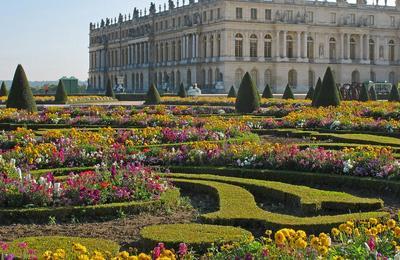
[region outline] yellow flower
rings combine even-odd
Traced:
[[[340,231],[345,232],[345,231],[347,227],[348,226],[344,223],[339,225],[339,229]]]
[[[370,218],[369,221],[370,224],[373,225],[377,225],[378,224],[378,220],[375,218]]]
[[[305,249],[307,246],[307,242],[301,238],[298,238],[295,243],[296,247],[300,249]]]
[[[372,236],[376,236],[378,233],[378,229],[376,228],[371,228],[370,231]]]
[[[312,247],[316,249],[319,247],[320,243],[320,241],[318,237],[313,237],[310,242],[311,246]]]
[[[84,246],[78,243],[73,243],[73,249],[74,251],[82,254],[86,254],[87,252],[87,248]]]
[[[323,256],[325,256],[328,252],[328,247],[324,246],[320,246],[319,248],[318,246],[318,253]]]
[[[361,235],[359,230],[360,229],[356,228],[354,230],[354,234],[357,238],[358,237]]]
[[[143,253],[139,254],[139,255],[138,259],[141,260],[151,260],[151,256],[150,256],[146,254]]]
[[[394,228],[394,234],[396,238],[400,238],[400,226],[399,228],[398,226]]]
[[[45,259],[46,260],[50,260],[52,257],[52,253],[53,255],[52,251],[48,251],[50,250],[46,251],[45,251],[42,256],[44,260]]]
[[[338,235],[339,237],[340,231],[340,230],[336,228],[332,228],[331,232],[333,236],[337,237]]]
[[[393,240],[391,243],[395,248],[397,246],[397,242]]]
[[[391,229],[395,227],[396,227],[396,221],[392,219],[389,219],[387,222],[387,226]]]
[[[307,236],[306,232],[302,230],[298,230],[296,233],[296,236],[301,238],[306,239],[307,237]]]
[[[286,239],[285,234],[281,231],[279,231],[275,233],[275,240],[276,244],[281,245],[285,244],[286,243]]]
[[[268,236],[270,236],[272,234],[272,230],[266,230],[265,234]]]
[[[83,254],[80,255],[76,257],[78,258],[76,259],[81,260],[89,260],[89,257],[87,255]]]

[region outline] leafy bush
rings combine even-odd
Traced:
[[[318,107],[339,106],[340,104],[340,97],[339,92],[337,88],[333,74],[330,67],[328,67],[325,73],[321,89],[317,95],[316,100],[314,106]]]
[[[108,79],[106,89],[105,95],[112,98],[115,98],[115,94],[113,90],[112,84],[110,79]]]
[[[63,83],[61,79],[58,84],[55,96],[55,102],[61,104],[66,104],[68,100],[68,97]]]
[[[316,106],[317,98],[321,90],[322,86],[322,81],[320,77],[319,77],[317,81],[314,93],[312,99],[312,105],[313,107]]]
[[[370,100],[372,101],[376,101],[377,99],[377,94],[375,88],[375,86],[371,86],[370,91],[369,89]]]
[[[364,102],[366,102],[370,100],[368,88],[368,85],[364,83],[362,85],[361,91],[359,95],[359,101]]]
[[[4,83],[3,81],[0,89],[0,96],[8,96],[8,91],[6,85],[5,81]]]
[[[393,83],[391,91],[389,95],[389,99],[388,100],[392,102],[396,102],[400,101],[400,96],[398,87],[394,84]]]
[[[255,84],[250,75],[247,71],[243,78],[239,89],[238,94],[235,105],[236,111],[240,113],[251,113],[260,108],[260,96],[257,89]]]
[[[267,84],[263,92],[262,97],[263,98],[264,98],[268,99],[273,98],[273,94],[271,89],[269,85],[270,84]]]
[[[31,90],[27,77],[23,68],[20,64],[15,71],[14,77],[8,98],[6,106],[9,108],[14,108],[23,110],[27,110],[29,112],[36,112],[37,108],[36,103]]]
[[[155,105],[160,103],[161,102],[161,98],[159,93],[154,83],[150,86],[150,87],[148,91],[146,99],[145,104],[150,105]]]
[[[187,93],[186,89],[183,84],[182,82],[179,87],[179,89],[177,95],[182,98],[186,98],[187,97]]]
[[[312,100],[314,95],[314,93],[315,91],[313,86],[311,86],[308,91],[306,96],[305,99],[310,100]]]
[[[288,83],[287,85],[284,92],[282,99],[295,99],[294,95],[290,86],[289,85]]]
[[[228,98],[236,98],[237,96],[236,90],[235,90],[234,86],[231,86],[231,87],[228,94]]]

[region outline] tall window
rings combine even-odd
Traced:
[[[331,13],[330,16],[331,24],[336,24],[336,13]]]
[[[394,73],[393,71],[389,73],[389,81],[391,84],[395,84],[395,71]]]
[[[244,74],[242,69],[237,69],[235,73],[235,79],[236,87],[239,87],[243,77],[243,73]]]
[[[390,21],[391,27],[395,27],[395,17],[394,16],[390,16]]]
[[[207,36],[204,36],[203,39],[203,57],[206,58],[207,56]]]
[[[267,34],[264,39],[264,57],[267,58],[271,58],[272,56],[272,39],[271,35]]]
[[[313,12],[311,11],[307,11],[306,14],[307,23],[313,23]]]
[[[257,9],[255,8],[251,8],[251,19],[253,20],[257,20]]]
[[[315,85],[315,75],[314,71],[310,70],[309,69],[308,76],[309,87],[311,87]]]
[[[355,14],[350,14],[350,24],[355,24]]]
[[[251,77],[257,88],[258,84],[258,71],[255,69],[254,68],[251,72]]]
[[[355,59],[356,47],[356,42],[353,37],[352,39],[351,37],[350,42],[350,59]]]
[[[374,58],[375,56],[375,45],[373,40],[371,38],[369,41],[369,58],[372,62],[375,58]]]
[[[368,19],[369,25],[374,25],[374,15],[369,15]]]
[[[358,71],[356,70],[352,72],[352,83],[359,83],[360,81],[360,75]]]
[[[293,11],[291,10],[287,10],[286,13],[286,17],[287,21],[291,22],[293,19]]]
[[[169,54],[169,45],[167,42],[165,45],[165,61],[169,61],[169,57],[170,59]]]
[[[164,60],[164,46],[162,42],[160,45],[160,62],[163,62]]]
[[[182,43],[180,39],[178,42],[178,50],[177,57],[178,55],[178,60],[181,60],[182,56],[181,53],[182,55]],[[180,85],[180,82],[179,83]]]
[[[221,55],[221,36],[219,33],[217,36],[217,57],[220,57]]]
[[[267,84],[272,87],[271,84],[272,86],[272,75],[271,70],[267,69],[264,74],[264,84],[267,85]]]
[[[391,40],[388,42],[389,52],[389,61],[393,62],[395,59],[395,45],[393,40]]]
[[[176,61],[176,43],[174,40],[172,43],[172,48],[171,46],[172,50],[171,48],[172,53],[171,56],[173,57],[171,57],[173,61]]]
[[[257,53],[258,42],[257,41],[257,36],[253,34],[253,35],[250,36],[250,57],[254,57],[253,58],[258,56]]]
[[[314,57],[314,42],[312,37],[308,37],[307,40],[307,58],[309,59],[313,59]]]
[[[271,10],[272,9],[265,9],[265,20],[270,21],[272,19]]]
[[[236,33],[235,40],[235,57],[243,57],[243,37],[239,32],[237,35]]]
[[[329,43],[329,58],[332,60],[336,59],[336,42],[335,38],[331,37],[333,38],[330,38]]]
[[[296,88],[297,86],[297,74],[296,70],[293,70],[293,69],[288,72],[288,82],[291,87]]]
[[[212,34],[210,37],[210,48],[209,46],[210,52],[210,57],[214,57],[214,37]]]
[[[236,19],[242,19],[243,17],[243,13],[242,15],[243,9],[241,8],[236,8]]]
[[[288,58],[292,58],[294,57],[293,52],[293,40],[292,36],[288,35],[286,40],[287,46],[287,56]]]
[[[370,71],[370,79],[372,82],[376,82],[376,75],[374,71]]]

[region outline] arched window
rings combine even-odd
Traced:
[[[135,79],[136,77],[136,85],[135,83],[136,87],[136,90],[139,90],[140,88],[140,78],[139,73],[137,73]],[[156,77],[156,72],[155,74],[155,78],[154,83],[156,83],[157,82]]]
[[[235,73],[235,81],[236,87],[239,87],[240,85],[244,74],[242,69],[237,69]]]
[[[370,81],[375,82],[376,82],[376,73],[374,71],[370,71]]]
[[[210,52],[210,57],[214,57],[214,37],[212,34],[210,37],[210,48],[209,46]]]
[[[329,58],[332,60],[336,59],[336,42],[335,38],[331,37],[333,38],[330,38],[329,43]]]
[[[217,51],[216,56],[219,57],[221,56],[221,36],[219,33],[217,36]]]
[[[163,62],[164,60],[164,45],[162,42],[160,45],[160,62]]]
[[[258,56],[257,53],[258,44],[257,37],[255,34],[252,34],[250,37],[250,57],[254,58]]]
[[[271,35],[267,34],[264,38],[264,57],[267,58],[271,58],[272,56],[272,39]]]
[[[170,85],[174,90],[176,87],[175,77],[175,73],[173,70],[171,73]]]
[[[166,71],[165,70],[163,77],[163,82],[169,84],[169,77]]]
[[[205,88],[206,86],[206,72],[203,68],[201,71],[200,81],[201,87]]]
[[[355,69],[352,73],[352,83],[359,83],[360,81],[360,75],[358,71],[356,70]]]
[[[212,88],[213,84],[213,73],[211,67],[208,71],[208,84],[209,88]]]
[[[375,45],[373,40],[371,38],[369,41],[369,58],[372,62],[375,58]]]
[[[178,42],[178,53],[177,51],[178,60],[181,60],[182,58],[182,54],[181,56],[182,52],[182,44],[180,39]],[[180,82],[179,83],[180,85]]]
[[[207,56],[207,36],[204,36],[203,39],[203,57],[206,58]]]
[[[176,74],[176,78],[177,86],[179,86],[180,85],[182,81],[181,80],[181,74],[179,70],[178,70]]]
[[[266,86],[267,84],[272,87],[272,75],[271,70],[267,69],[264,73],[264,85]]]
[[[391,84],[395,84],[395,71],[394,73],[393,71],[389,73],[389,81]]]
[[[293,69],[288,72],[288,82],[291,87],[296,88],[297,86],[297,71]]]
[[[292,58],[294,57],[293,50],[293,40],[292,36],[288,35],[286,38],[287,48],[287,56],[288,58]]]
[[[171,52],[171,59],[174,61],[176,61],[176,44],[174,40],[172,43],[171,50],[172,54]]]
[[[141,73],[140,76],[140,90],[142,91],[144,88],[144,82],[143,73]]]
[[[314,42],[312,37],[308,37],[307,40],[307,58],[310,59],[314,59]]]
[[[308,79],[309,87],[311,87],[315,85],[315,74],[313,70],[309,70],[308,75]]]
[[[165,61],[169,61],[169,45],[167,42],[165,45]]]
[[[388,58],[390,62],[394,62],[395,60],[395,44],[393,40],[391,40],[388,42],[389,52],[389,56]]]
[[[221,81],[222,81],[221,76],[221,74],[219,68],[216,68],[215,73],[215,80],[216,82]]]
[[[187,71],[187,85],[190,86],[192,85],[192,78],[191,71],[189,68]]]
[[[356,47],[356,42],[353,37],[352,39],[351,37],[350,42],[350,59],[355,59]]]
[[[258,71],[255,69],[253,69],[250,74],[251,74],[251,77],[257,88],[259,86],[258,81]]]
[[[243,37],[239,32],[237,35],[236,33],[235,40],[235,57],[243,57]]]

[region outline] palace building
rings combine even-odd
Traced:
[[[196,83],[206,93],[214,93],[227,92],[232,85],[238,87],[245,72],[249,72],[261,91],[267,83],[273,88],[276,93],[282,93],[288,82],[297,93],[306,92],[310,86],[314,86],[318,78],[323,76],[327,66],[331,66],[338,84],[369,81],[387,81],[395,84],[400,76],[400,40],[399,36],[400,14],[400,0],[396,0],[396,6],[390,6],[376,2],[372,6],[361,0],[354,4],[341,0],[337,2],[328,2],[300,0],[207,0],[175,2],[171,0],[166,5],[157,7],[151,3],[149,10],[140,11],[135,8],[133,13],[115,18],[102,20],[98,24],[90,24],[90,40],[89,55],[90,59],[89,84],[91,88],[97,90],[104,89],[109,79],[113,85],[123,84],[128,92],[142,92],[147,90],[150,84],[155,83],[160,88],[177,89],[180,83],[189,86]]]

